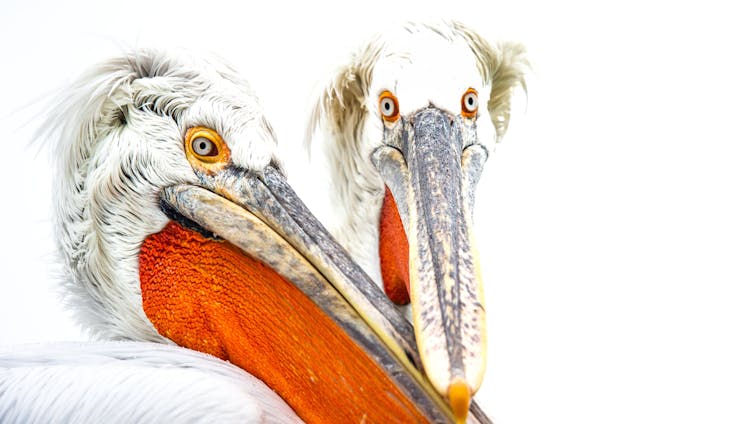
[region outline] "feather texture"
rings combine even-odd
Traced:
[[[0,423],[31,423],[54,422],[81,423],[105,422],[120,423],[203,423],[232,422],[285,424],[301,422],[294,412],[262,382],[235,366],[212,356],[179,347],[141,342],[101,342],[97,343],[62,343],[22,346],[0,351]]]

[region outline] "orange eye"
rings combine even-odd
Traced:
[[[217,132],[209,128],[200,126],[191,128],[186,132],[184,148],[189,161],[194,167],[213,173],[218,171],[227,165],[230,160],[230,151],[223,139]]]
[[[399,110],[399,106],[397,98],[389,91],[385,91],[379,96],[379,101],[380,111],[384,120],[389,122],[393,122],[397,121],[400,115]]]
[[[476,90],[472,88],[469,88],[462,97],[461,101],[462,111],[462,115],[466,118],[473,118],[476,116],[479,105],[478,94]]]

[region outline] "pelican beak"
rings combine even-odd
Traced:
[[[417,342],[424,369],[435,388],[447,398],[458,421],[465,420],[471,398],[482,382],[486,359],[486,329],[481,278],[472,232],[472,215],[475,188],[487,156],[486,149],[476,142],[475,122],[430,106],[420,110],[385,131],[385,144],[374,151],[372,158],[393,195],[407,236],[409,249],[409,293]]]
[[[368,415],[370,420],[412,422],[418,421],[447,422],[454,414],[421,373],[419,356],[410,323],[311,214],[275,167],[269,166],[259,173],[230,166],[212,175],[200,174],[200,185],[175,185],[162,190],[160,201],[163,210],[179,229],[150,236],[141,249],[140,274],[145,312],[160,333],[186,347],[210,353],[233,362],[264,381],[280,394],[305,421],[354,422]],[[186,275],[194,275],[183,288],[176,284]],[[210,271],[200,269],[210,263]],[[480,411],[480,421],[487,419]],[[181,254],[169,255],[179,249]]]

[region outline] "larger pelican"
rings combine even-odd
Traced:
[[[509,121],[512,93],[517,86],[524,86],[524,72],[527,66],[522,46],[509,43],[491,43],[460,23],[453,22],[434,25],[410,24],[395,32],[378,36],[359,49],[326,86],[314,107],[309,131],[313,141],[321,140],[331,172],[334,214],[333,234],[375,281],[382,281],[385,292],[399,305],[411,301],[414,328],[423,366],[435,388],[449,400],[457,417],[463,418],[471,397],[481,384],[486,362],[486,328],[480,272],[472,231],[474,191],[489,153],[505,133]]]
[[[52,396],[67,396],[68,382],[84,394],[64,417],[103,418],[125,394],[117,381],[100,377],[112,375],[111,361],[136,371],[151,367],[199,370],[204,364],[215,371],[177,381],[228,381],[227,374],[208,358],[188,357],[177,347],[150,350],[148,342],[182,346],[227,360],[263,381],[306,422],[450,422],[453,413],[423,377],[410,324],[317,222],[286,183],[275,153],[275,138],[250,88],[234,70],[217,60],[153,51],[139,51],[100,65],[73,86],[50,119],[54,126],[48,133],[57,138],[56,221],[58,247],[63,259],[68,302],[94,336],[108,340],[132,340],[141,344],[96,344],[73,349],[82,355],[73,365],[94,361],[97,380],[76,379],[77,372],[41,371],[30,364],[72,365],[65,358],[48,358],[13,351],[0,353],[0,373],[20,385],[0,385],[0,414],[21,420],[35,415],[17,409],[29,405],[24,388],[59,388]],[[264,394],[261,411],[275,416],[280,403],[272,392],[260,386],[252,392]],[[154,382],[142,372],[129,380],[134,390]],[[151,417],[133,403],[150,391],[145,388],[132,396],[133,416]],[[117,393],[96,396],[98,381]],[[284,407],[278,418],[283,421],[296,418]],[[46,385],[23,377],[32,375],[47,378]],[[190,396],[176,397],[169,391],[171,405]],[[255,419],[268,420],[259,410]],[[87,415],[81,409],[101,411]],[[151,396],[149,405],[159,406]]]

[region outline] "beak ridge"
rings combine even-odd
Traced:
[[[372,158],[395,198],[409,241],[410,292],[417,342],[425,370],[434,386],[449,399],[457,417],[468,412],[471,395],[480,387],[486,361],[486,324],[478,261],[471,229],[474,198],[473,193],[487,155],[485,149],[477,144],[468,144],[462,125],[469,125],[460,116],[455,117],[431,106],[418,111],[391,133],[386,129],[387,143],[374,152]]]

